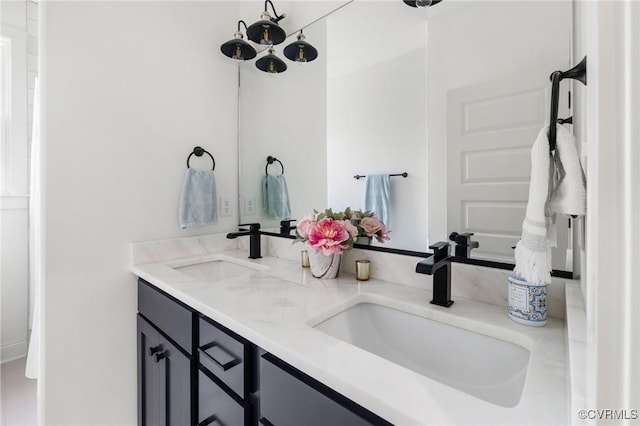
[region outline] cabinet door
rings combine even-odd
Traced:
[[[163,412],[163,402],[165,398],[161,375],[164,372],[160,370],[158,363],[155,363],[152,355],[160,348],[161,338],[159,332],[152,327],[138,314],[137,324],[138,332],[137,342],[138,348],[138,426],[153,425],[165,425],[166,423],[160,414]]]
[[[191,372],[193,362],[163,335],[140,316],[138,316],[138,398],[139,403],[138,414],[138,422],[140,426],[182,426],[192,424]]]

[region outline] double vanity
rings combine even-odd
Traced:
[[[335,280],[318,280],[292,258],[303,248],[286,240],[289,257],[274,249],[279,243],[266,241],[262,259],[249,259],[241,241],[225,239],[221,234],[132,244],[133,273],[138,276],[138,311],[139,424],[169,424],[310,426],[314,425],[567,424],[568,411],[565,320],[551,318],[545,327],[536,328],[519,325],[508,318],[505,307],[457,297],[451,309],[429,304],[432,278],[422,275],[423,287],[374,279],[361,283],[346,271]],[[387,254],[386,267],[393,267],[395,255]],[[456,268],[452,280],[456,286]]]

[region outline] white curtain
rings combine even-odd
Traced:
[[[30,323],[32,332],[28,351],[25,376],[34,379],[39,377],[40,353],[40,290],[42,275],[41,267],[42,263],[41,196],[40,180],[41,176],[40,147],[40,131],[39,127],[40,115],[40,96],[39,81],[36,77],[35,88],[32,136],[30,174],[29,236],[30,300]]]

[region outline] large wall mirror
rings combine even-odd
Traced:
[[[528,197],[531,146],[548,118],[550,72],[570,67],[572,8],[571,1],[469,1],[447,0],[428,9],[412,9],[399,0],[379,1],[353,0],[304,27],[305,38],[319,50],[318,60],[299,65],[284,59],[283,48],[295,39],[298,28],[286,28],[286,20],[281,22],[291,36],[274,50],[289,65],[286,72],[274,75],[259,71],[251,61],[240,65],[239,113],[240,185],[240,222],[260,222],[264,228],[278,227],[280,218],[271,217],[262,204],[262,179],[265,173],[279,174],[284,168],[293,219],[300,219],[315,209],[364,208],[365,179],[354,179],[356,175],[407,173],[407,177],[395,176],[390,179],[391,201],[388,227],[391,238],[384,247],[426,252],[431,243],[446,240],[450,232],[472,232],[481,246],[472,253],[473,257],[513,264],[513,246],[519,240]],[[567,219],[558,217],[553,269],[570,270],[572,237]],[[563,87],[560,116],[571,115],[566,102],[568,87]],[[268,165],[267,156],[276,157],[281,162]],[[276,4],[285,12],[288,2]]]

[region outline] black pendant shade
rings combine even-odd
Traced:
[[[426,7],[433,6],[441,2],[443,0],[403,0],[403,2],[409,6],[414,7]]]
[[[304,35],[301,30],[296,41],[288,45],[284,50],[284,55],[289,59],[293,61],[303,63],[312,61],[316,59],[318,55],[317,51],[312,45],[305,41]]]
[[[279,73],[284,72],[287,68],[286,63],[276,56],[273,49],[269,49],[269,54],[264,56],[256,61],[256,67],[261,70],[268,73]]]
[[[276,45],[282,43],[286,37],[286,33],[277,23],[278,18],[272,19],[266,11],[262,13],[261,20],[256,22],[248,27],[247,32],[247,37],[253,42],[264,45]]]
[[[224,55],[233,59],[238,60],[249,60],[255,58],[257,54],[256,50],[247,42],[243,40],[242,32],[235,32],[235,38],[226,42],[221,46],[221,50]]]

